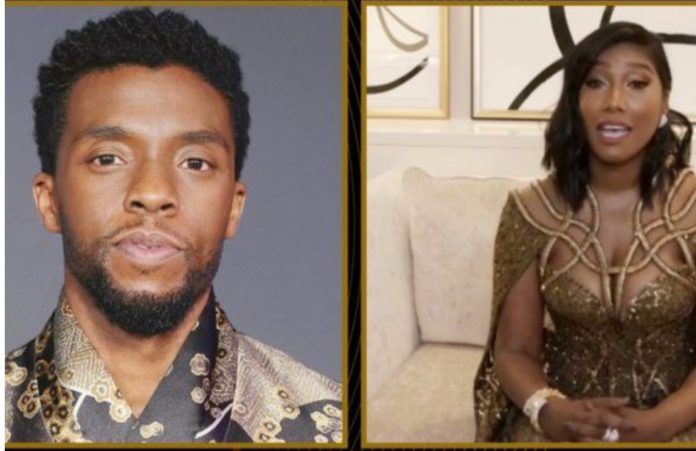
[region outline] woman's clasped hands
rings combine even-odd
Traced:
[[[627,442],[651,442],[667,440],[662,435],[662,430],[657,424],[654,413],[649,410],[639,410],[628,406],[629,398],[609,397],[602,398],[572,399],[550,398],[539,414],[539,425],[546,435],[554,441],[567,442],[614,442],[618,441]]]

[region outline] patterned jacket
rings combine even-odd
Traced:
[[[62,298],[58,307],[38,337],[25,346],[9,353],[6,360],[6,442],[342,442],[341,384],[307,368],[280,351],[257,341],[235,330],[218,304],[211,300],[140,416],[136,418],[106,369],[104,364],[78,324],[66,300]]]

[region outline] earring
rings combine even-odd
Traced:
[[[670,153],[665,160],[664,165],[665,168],[667,169],[671,168],[674,163],[676,159],[673,153]]]
[[[666,114],[663,114],[660,119],[659,123],[659,127],[663,127],[664,126],[668,123],[668,119]]]

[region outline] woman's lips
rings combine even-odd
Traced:
[[[179,246],[166,236],[158,233],[150,233],[136,232],[128,235],[116,243],[116,248],[130,260],[136,263],[146,265],[153,265],[160,264],[182,252]]]
[[[623,124],[602,123],[597,126],[597,129],[600,142],[610,145],[619,143],[625,139],[631,131],[631,128]]]

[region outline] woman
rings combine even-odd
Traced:
[[[568,55],[561,98],[548,126],[543,163],[551,175],[519,192],[512,192],[502,214],[495,245],[493,314],[488,347],[474,383],[478,441],[639,441],[696,440],[696,320],[693,307],[696,301],[696,176],[688,168],[692,127],[685,116],[668,108],[671,73],[660,39],[637,24],[612,23],[590,34]]]

